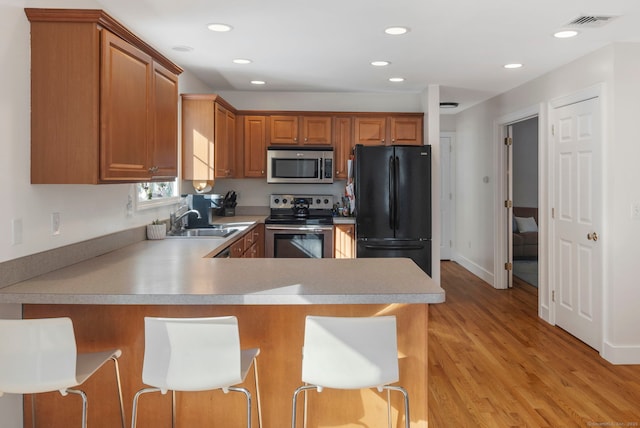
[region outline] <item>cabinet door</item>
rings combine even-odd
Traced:
[[[101,181],[121,181],[125,180],[138,181],[151,178],[150,165],[148,165],[153,124],[150,114],[152,103],[152,57],[105,30],[102,31],[101,104],[100,119],[101,123],[100,160],[100,169]]]
[[[354,121],[354,136],[355,144],[370,145],[386,145],[386,117],[356,117]]]
[[[214,176],[213,168],[214,162],[214,103],[209,100],[201,100],[189,99],[182,97],[182,179],[189,180],[206,181],[213,180]]]
[[[298,145],[298,130],[299,124],[297,116],[269,116],[270,126],[270,136],[269,145]]]
[[[244,176],[248,178],[261,178],[266,177],[266,116],[246,116],[244,119]]]
[[[227,123],[227,136],[226,141],[228,150],[227,151],[227,162],[229,166],[229,172],[228,177],[236,177],[235,162],[236,150],[236,115],[231,111],[227,111],[227,115],[226,119]]]
[[[334,226],[334,258],[356,258],[355,231],[355,224],[339,224]]]
[[[229,114],[234,114],[215,102],[215,117],[214,162],[215,178],[226,178],[232,176],[232,152],[233,148],[229,139],[229,132],[234,136],[235,130],[235,115],[233,121],[228,120]],[[229,128],[231,125],[231,131]]]
[[[392,117],[390,119],[390,124],[391,144],[396,145],[423,145],[423,119],[419,117]]]
[[[334,128],[334,154],[335,178],[340,179],[348,179],[347,162],[352,152],[353,144],[352,133],[352,119],[347,117],[339,117],[335,119]]]
[[[245,242],[244,235],[243,237],[239,239],[230,246],[230,257],[233,258],[242,258],[244,254],[245,250]]]
[[[331,145],[332,117],[302,116],[302,144],[306,145],[327,146]]]
[[[153,66],[153,120],[154,131],[149,163],[152,169],[152,178],[171,180],[177,176],[177,119],[178,97],[178,77],[154,61]]]

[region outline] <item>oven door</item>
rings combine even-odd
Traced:
[[[271,225],[267,224],[265,227],[265,256],[268,258],[333,258],[333,226],[285,225]]]

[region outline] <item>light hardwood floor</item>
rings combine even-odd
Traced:
[[[640,365],[612,365],[599,356],[597,352],[558,327],[551,326],[537,316],[537,289],[519,280],[510,290],[496,290],[453,262],[442,262],[442,286],[447,294],[445,304],[430,306],[428,330],[429,334],[429,428],[472,427],[640,427]]]

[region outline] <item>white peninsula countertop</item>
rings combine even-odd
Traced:
[[[440,303],[445,301],[445,292],[409,259],[278,259],[206,258],[220,243],[214,239],[166,239],[157,241],[144,241],[44,275],[0,289],[0,303],[42,304],[157,305],[253,305],[424,303]]]

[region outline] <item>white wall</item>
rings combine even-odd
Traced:
[[[30,34],[29,23],[24,12],[24,7],[51,7],[51,3],[44,1],[4,1],[0,6],[0,51],[3,67],[0,81],[2,97],[0,105],[0,169],[3,197],[3,208],[0,212],[0,262],[58,247],[145,224],[156,218],[168,218],[169,207],[136,212],[131,217],[127,216],[126,204],[133,185],[127,184],[103,185],[30,185]],[[180,91],[207,91],[206,86],[187,72],[180,76]],[[12,245],[12,222],[15,218],[22,220],[23,228],[22,244]],[[55,7],[100,7],[97,3],[89,1],[58,1]],[[62,226],[60,235],[51,236],[51,212],[60,212]]]
[[[637,303],[640,299],[640,289],[637,285],[637,256],[640,252],[640,221],[631,219],[631,202],[640,200],[640,169],[636,167],[640,155],[640,131],[637,126],[640,109],[637,101],[640,97],[640,44],[624,44],[610,45],[517,88],[458,114],[456,118],[457,127],[456,204],[457,209],[455,246],[462,264],[492,283],[493,278],[495,234],[493,217],[501,202],[494,199],[491,184],[483,183],[482,176],[488,176],[491,183],[501,171],[499,165],[494,165],[495,123],[499,118],[598,84],[604,84],[605,135],[603,160],[604,164],[604,211],[605,223],[602,242],[605,248],[604,291],[604,343],[602,355],[610,361],[620,363],[640,363],[640,314],[637,310]]]

